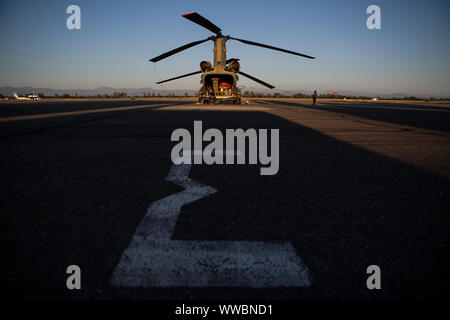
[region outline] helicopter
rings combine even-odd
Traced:
[[[159,84],[202,73],[200,84],[203,84],[198,93],[198,103],[203,104],[215,104],[219,102],[223,102],[230,101],[234,104],[241,104],[241,90],[236,86],[239,79],[238,74],[250,79],[270,89],[276,88],[274,86],[240,70],[239,58],[226,59],[226,42],[229,40],[235,40],[248,45],[257,46],[299,56],[310,59],[315,59],[315,57],[276,47],[247,40],[237,38],[222,34],[222,30],[210,21],[196,12],[184,14],[181,16],[201,26],[214,33],[214,35],[202,40],[192,42],[162,54],[149,60],[155,63],[172,55],[208,41],[214,41],[214,62],[204,61],[200,61],[200,70],[165,80],[156,83]]]

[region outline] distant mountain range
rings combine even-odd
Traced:
[[[192,96],[197,94],[198,90],[160,90],[149,87],[139,88],[123,88],[101,87],[93,89],[57,89],[45,88],[23,87],[0,87],[0,94],[4,96],[11,96],[15,91],[20,95],[25,95],[33,92],[36,94],[42,93],[46,96],[50,96],[68,94],[72,96],[76,95],[83,96],[112,95],[116,92],[126,92],[128,96],[144,96],[144,94],[159,94],[164,95],[173,94],[181,96],[187,93]],[[328,90],[322,90],[318,91],[319,94],[330,93],[337,91],[343,96],[364,96],[384,98],[400,98],[412,96],[412,94],[400,93],[389,94],[381,93],[358,92],[346,90],[339,90],[332,89]],[[312,94],[312,91],[306,90],[280,90],[274,89],[272,90],[264,88],[245,87],[241,90],[244,92],[247,91],[257,93],[262,93],[266,94],[271,93],[279,93],[283,95],[291,95],[295,93]],[[431,95],[417,94],[413,95],[419,98],[426,98]],[[444,98],[446,97],[438,95],[434,98]]]
[[[142,96],[145,94],[152,94],[152,93],[164,95],[170,94],[183,95],[187,93],[191,95],[197,94],[198,91],[192,90],[157,90],[149,87],[141,88],[120,88],[104,87],[100,87],[93,89],[59,89],[45,88],[23,87],[0,87],[0,94],[6,96],[10,96],[16,91],[19,95],[23,95],[35,92],[35,94],[43,94],[46,96],[50,96],[68,94],[72,96],[76,95],[83,96],[112,95],[116,92],[126,92],[130,96]]]

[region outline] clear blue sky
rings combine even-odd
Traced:
[[[277,0],[177,1],[57,0],[51,1],[1,0],[0,5],[0,86],[29,86],[62,89],[89,88],[108,86],[119,88],[150,87],[165,89],[199,89],[199,77],[195,76],[158,86],[153,83],[159,80],[198,70],[200,60],[212,60],[212,42],[208,42],[173,56],[154,65],[148,59],[186,43],[205,38],[212,33],[180,16],[184,13],[197,11],[222,28],[224,34],[273,45],[316,56],[317,60],[310,60],[232,41],[228,41],[228,57],[240,57],[242,70],[273,84],[279,89],[296,90],[349,90],[361,92],[422,94],[450,96],[450,2],[445,0],[392,0],[388,1],[368,0],[302,0],[291,1]],[[67,30],[66,25],[66,7],[74,3],[81,7],[81,30]],[[367,30],[366,25],[366,7],[375,3],[381,7],[381,30]],[[240,85],[255,87],[259,85],[243,78]]]

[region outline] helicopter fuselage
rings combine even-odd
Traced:
[[[230,101],[236,104],[241,104],[241,94],[240,90],[237,86],[237,82],[239,79],[236,73],[231,71],[217,71],[213,70],[211,71],[207,71],[202,74],[201,80],[202,86],[199,91],[198,95],[199,103],[205,103],[203,104]]]
[[[202,63],[209,63],[207,62],[201,62],[200,67],[203,72],[201,79],[202,86],[198,92],[199,103],[207,104],[208,103],[215,103],[229,101],[233,102],[235,104],[241,104],[241,92],[237,87],[237,83],[239,79],[238,75],[227,66],[226,51],[226,38],[218,35],[214,40],[214,47],[213,51],[214,55],[214,60],[213,69],[211,70],[202,67]]]

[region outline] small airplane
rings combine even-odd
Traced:
[[[24,97],[20,96],[17,95],[17,92],[14,92],[12,98],[12,99],[17,100],[38,100],[42,99],[38,96],[34,94],[30,94]]]
[[[187,44],[162,54],[149,60],[154,63],[182,51],[210,40],[214,42],[214,63],[207,61],[200,62],[200,70],[165,80],[157,82],[158,84],[202,73],[201,80],[202,86],[198,93],[198,102],[205,104],[214,104],[220,101],[231,101],[235,104],[241,104],[241,90],[237,87],[238,75],[239,74],[273,90],[273,86],[259,79],[240,70],[239,58],[226,59],[226,42],[229,40],[235,40],[248,45],[257,46],[299,56],[310,59],[315,59],[314,57],[296,52],[268,45],[246,40],[235,38],[228,35],[223,35],[220,28],[196,12],[181,15],[183,17],[207,29],[216,34],[205,39],[193,42]]]
[[[18,96],[16,92],[14,92],[12,98],[12,99],[17,100],[32,100],[28,97],[26,97]]]

